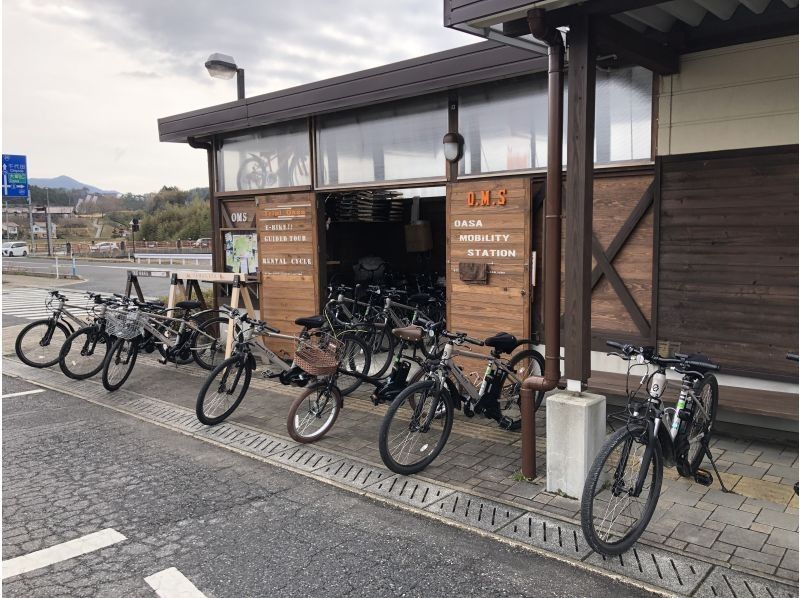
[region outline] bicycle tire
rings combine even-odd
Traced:
[[[643,508],[638,509],[641,515],[634,526],[614,541],[608,541],[612,533],[612,527],[627,510],[627,506],[620,510],[613,500],[623,495],[626,483],[630,488],[631,483],[636,481],[640,469],[633,466],[630,474],[623,480],[619,495],[615,496],[613,491],[607,492],[609,479],[614,479],[619,465],[619,459],[611,477],[604,475],[604,466],[618,446],[622,445],[620,459],[624,457],[630,460],[631,456],[630,450],[634,443],[642,447],[642,456],[646,445],[637,441],[647,431],[643,425],[629,425],[618,430],[607,438],[590,469],[585,482],[581,502],[581,526],[587,542],[596,552],[609,556],[619,555],[631,548],[645,530],[655,510],[659,498],[663,477],[663,457],[660,444],[654,438],[652,458],[649,466],[653,468],[651,481]],[[607,529],[598,532],[595,523],[595,506],[599,514],[603,508],[603,501],[607,501],[600,524],[607,525]],[[606,523],[612,503],[615,505],[611,512],[615,519]],[[615,535],[619,535],[618,526],[614,531]],[[621,473],[624,479],[627,469]],[[602,487],[597,488],[602,478]],[[642,493],[646,492],[643,486]]]
[[[371,353],[371,368],[370,375],[375,378],[379,378],[383,376],[393,362],[398,343],[396,338],[392,333],[390,329],[384,326],[373,325],[373,332],[372,337],[369,342],[369,346]]]
[[[203,322],[193,334],[190,345],[194,359],[198,365],[207,370],[213,370],[225,357],[225,352],[227,337],[227,329],[222,328],[222,325],[230,325],[230,319],[226,317],[215,317]],[[210,341],[206,349],[202,351],[198,350],[198,341],[206,342],[204,335],[205,334],[215,337],[214,341]],[[218,334],[213,334],[207,330],[216,324],[220,326]]]
[[[410,385],[401,392],[390,405],[382,421],[378,439],[379,451],[383,462],[391,471],[403,475],[410,475],[423,470],[436,459],[446,444],[452,429],[454,410],[452,400],[448,392],[443,389],[435,391],[435,382],[431,380],[424,380]],[[443,420],[440,435],[432,449],[422,458],[416,461],[400,463],[395,456],[396,452],[393,448],[399,448],[401,454],[407,449],[406,453],[410,458],[412,454],[423,451],[430,445],[426,442],[416,451],[416,443],[411,440],[410,433],[418,433],[410,428],[418,423],[414,421],[426,410],[426,405],[430,390],[437,393],[433,398],[435,413],[439,413],[441,403],[444,409],[440,416],[432,419],[431,424],[438,419]],[[404,418],[408,415],[412,416],[409,424],[399,423],[397,435],[392,435],[392,424],[395,418]],[[398,414],[408,402],[412,405],[409,413]],[[418,392],[422,392],[422,400],[418,402],[415,398]],[[405,431],[407,432],[404,440],[399,436]],[[420,434],[427,434],[431,430],[417,432]]]
[[[338,336],[338,340],[345,344],[343,355],[339,368],[339,376],[337,380],[337,385],[341,391],[342,396],[346,396],[353,392],[363,383],[363,379],[348,374],[348,372],[356,372],[364,376],[369,376],[370,372],[371,356],[371,352],[368,345],[354,333],[345,333]]]
[[[695,433],[694,428],[697,416],[702,412],[695,406],[694,413],[694,417],[691,429],[686,432],[693,436],[703,433],[694,449],[691,445],[691,438],[688,439],[690,446],[688,459],[691,472],[696,472],[705,457],[705,445],[710,441],[712,428],[715,421],[719,398],[719,390],[717,378],[712,374],[707,374],[695,384],[695,394],[700,401],[705,388],[709,389],[708,403],[705,407],[710,420],[702,422]]]
[[[15,342],[15,352],[18,358],[25,364],[31,367],[38,368],[50,367],[58,363],[61,347],[71,333],[67,326],[60,322],[54,322],[49,318],[35,321],[25,326],[18,335]],[[44,346],[40,344],[48,333],[52,324],[53,330],[49,340]],[[34,340],[35,344],[29,347],[24,347],[26,340]],[[35,340],[37,329],[41,329],[41,340]],[[60,334],[56,336],[58,330]],[[54,357],[50,356],[55,353]]]
[[[104,388],[109,391],[114,391],[120,388],[126,381],[129,377],[137,360],[139,347],[141,340],[141,336],[137,336],[132,339],[116,339],[111,346],[105,358],[102,373],[102,381]],[[117,377],[118,373],[122,373],[121,377]]]
[[[516,372],[516,366],[524,359],[531,359],[538,365],[538,372],[531,372],[527,367],[525,372],[529,375],[543,375],[545,364],[544,357],[537,351],[533,349],[526,349],[513,355],[507,364],[509,369]],[[535,396],[535,409],[538,410],[542,403],[545,395],[545,391],[538,391]],[[518,394],[519,390],[516,391]]]
[[[305,391],[292,402],[287,415],[287,429],[291,438],[300,443],[310,443],[320,439],[334,426],[342,407],[342,395],[337,386],[325,381],[318,381],[307,387]],[[321,426],[311,433],[310,426],[316,419],[321,419]],[[319,392],[326,393],[323,404],[319,405]],[[330,411],[324,411],[330,405]],[[322,417],[319,416],[328,413]]]
[[[93,377],[103,369],[105,360],[113,340],[107,333],[96,325],[92,325],[78,329],[67,338],[60,351],[58,364],[61,370],[67,377],[77,380],[83,380]],[[92,357],[95,358],[96,365],[93,365]]]
[[[198,394],[196,404],[196,416],[201,423],[211,426],[220,423],[232,414],[242,401],[249,387],[252,375],[252,366],[247,356],[239,355],[234,355],[222,362],[210,372]],[[210,407],[216,406],[213,395],[209,398],[209,391],[213,389],[213,385],[218,376],[222,376],[217,383],[216,395],[224,390],[226,394],[230,394],[233,398],[233,402],[218,415],[210,415],[206,412],[211,412]],[[232,372],[234,377],[231,383],[230,393],[227,387]],[[237,390],[239,394],[233,397]],[[244,379],[242,379],[242,372],[244,372]],[[234,366],[238,367],[234,370]]]

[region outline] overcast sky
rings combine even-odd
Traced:
[[[30,177],[51,177],[64,174],[101,188],[139,193],[157,190],[164,184],[185,188],[207,185],[206,155],[183,144],[158,143],[157,118],[232,100],[236,97],[235,81],[211,79],[202,66],[210,52],[230,53],[246,71],[247,97],[479,41],[471,36],[445,29],[442,25],[442,0],[227,0],[3,0],[3,153],[26,154]]]

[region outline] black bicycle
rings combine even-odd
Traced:
[[[708,448],[719,399],[718,383],[712,372],[720,369],[705,356],[676,354],[674,358],[660,357],[653,347],[638,347],[613,341],[606,342],[619,352],[610,353],[629,362],[628,375],[635,366],[645,368],[638,388],[628,395],[626,424],[609,436],[595,459],[585,482],[581,503],[581,525],[588,543],[596,551],[605,555],[618,555],[628,550],[643,533],[653,515],[660,495],[664,466],[675,466],[681,476],[690,478],[707,487],[714,481],[710,472],[699,468],[704,458],[708,456],[724,491],[726,491]],[[662,398],[667,382],[666,369],[671,369],[682,375],[680,393],[675,408],[664,407]],[[638,393],[646,386],[647,396]]]

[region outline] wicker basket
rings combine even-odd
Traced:
[[[123,339],[131,339],[143,333],[143,326],[146,319],[146,315],[137,311],[108,311],[106,314],[106,331],[112,336]]]
[[[328,334],[323,334],[299,341],[295,355],[295,364],[310,375],[317,376],[325,376],[334,374],[337,370],[344,348],[344,344]]]

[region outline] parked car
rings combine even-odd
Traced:
[[[28,255],[29,251],[29,247],[27,243],[23,242],[7,242],[2,244],[2,255],[8,257],[21,256],[23,257]]]
[[[211,238],[199,238],[192,244],[196,248],[206,248],[210,247],[211,242]]]
[[[119,245],[115,242],[100,242],[90,246],[90,251],[94,252],[103,251],[110,251],[119,249]]]

